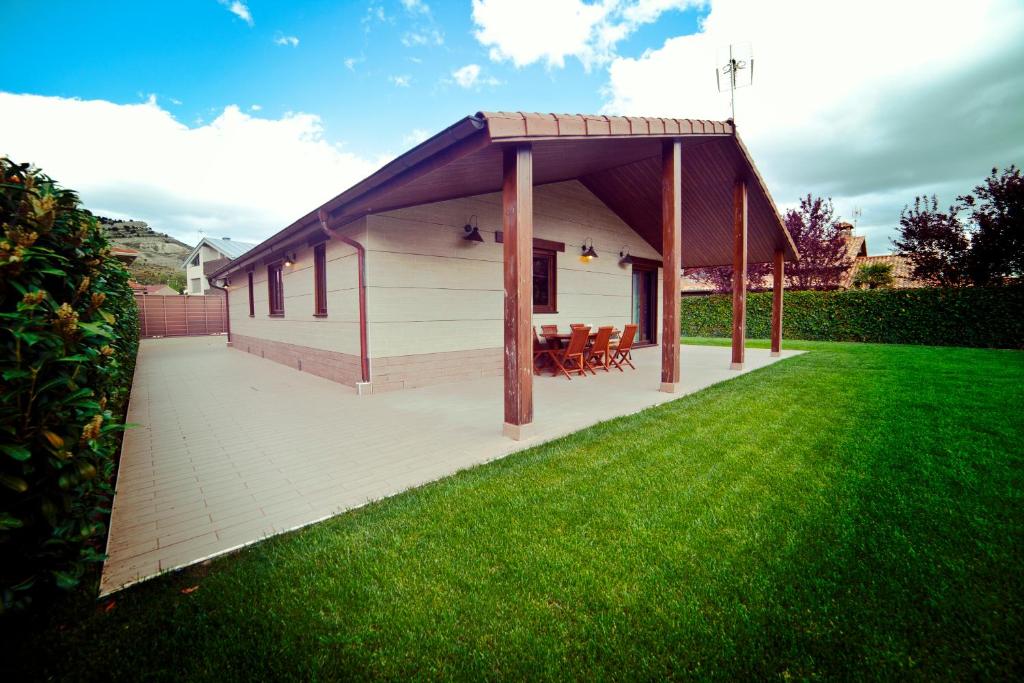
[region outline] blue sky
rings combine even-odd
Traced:
[[[259,241],[356,182],[415,143],[478,110],[525,110],[725,119],[729,102],[713,85],[717,53],[731,43],[750,42],[757,62],[755,83],[737,94],[737,125],[777,203],[785,210],[809,193],[833,198],[838,215],[858,220],[871,254],[888,252],[901,209],[916,196],[936,194],[944,206],[979,183],[992,167],[1024,162],[1024,93],[1019,73],[1005,65],[1024,62],[1024,4],[1017,0],[977,0],[969,6],[925,0],[834,2],[815,0],[381,0],[272,2],[268,0],[94,1],[51,0],[45,3],[0,2],[6,58],[0,62],[0,154],[36,164],[81,195],[87,207],[104,215],[137,218],[193,244],[201,233]]]
[[[607,75],[572,59],[558,70],[539,63],[520,68],[488,60],[488,49],[475,41],[469,1],[420,4],[407,8],[400,2],[278,2],[247,0],[252,25],[215,0],[187,0],[183,2],[48,2],[45,13],[32,3],[4,3],[0,10],[0,25],[18,28],[6,33],[16,52],[47,44],[53,49],[40,51],[30,70],[14,59],[0,63],[0,84],[8,91],[128,103],[145,101],[151,94],[181,122],[192,125],[213,120],[227,105],[258,106],[260,116],[279,117],[290,111],[316,112],[322,119],[328,138],[342,140],[351,151],[372,156],[406,148],[413,130],[436,132],[463,116],[484,109],[596,112],[603,106],[600,92]],[[649,45],[660,45],[667,37],[694,32],[706,9],[698,7],[664,13],[656,23],[646,24],[618,45],[620,55],[640,55]],[[480,64],[485,77],[501,83],[464,89],[452,82],[452,72],[468,64]]]

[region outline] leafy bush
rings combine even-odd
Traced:
[[[1010,348],[1024,348],[1024,286],[990,288],[914,289],[895,290],[889,289],[835,291],[787,291],[784,298],[783,337],[792,339]],[[717,295],[705,297],[685,297],[682,302],[681,327],[682,335],[726,337],[731,336],[731,300],[730,296]],[[747,333],[750,338],[767,338],[770,334],[772,293],[748,293]]]
[[[29,604],[32,595],[52,587],[68,589],[77,585],[89,563],[101,560],[113,471],[138,342],[138,316],[125,268],[110,255],[110,247],[93,216],[79,207],[78,197],[35,169],[0,158],[0,358],[0,594],[3,609]]]

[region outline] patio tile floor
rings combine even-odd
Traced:
[[[617,416],[633,413],[742,374],[729,369],[728,347],[682,347],[682,381],[679,394],[659,393],[660,348],[635,350],[636,371],[604,373],[585,379],[535,377],[533,437],[517,443],[502,436],[502,379],[492,377],[359,397],[352,389],[224,346],[224,337],[143,340],[141,345],[127,421],[140,425],[125,434],[100,591],[105,595],[131,584],[322,519]],[[775,361],[766,350],[748,349],[746,373]]]

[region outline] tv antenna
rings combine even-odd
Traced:
[[[854,228],[856,228],[860,218],[862,215],[862,209],[859,207],[853,207],[851,214],[852,215]]]
[[[726,48],[719,48],[716,72],[716,80],[719,92],[729,91],[731,106],[731,118],[735,123],[735,89],[752,85],[754,62],[750,42],[731,44]]]

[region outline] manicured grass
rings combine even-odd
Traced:
[[[156,580],[116,595],[113,608],[85,599],[8,625],[3,664],[25,677],[186,679],[485,678],[926,678],[1013,677],[1024,665],[1024,420],[1024,354],[1012,351],[810,343],[808,353],[634,416],[622,418],[257,546],[201,569]]]

